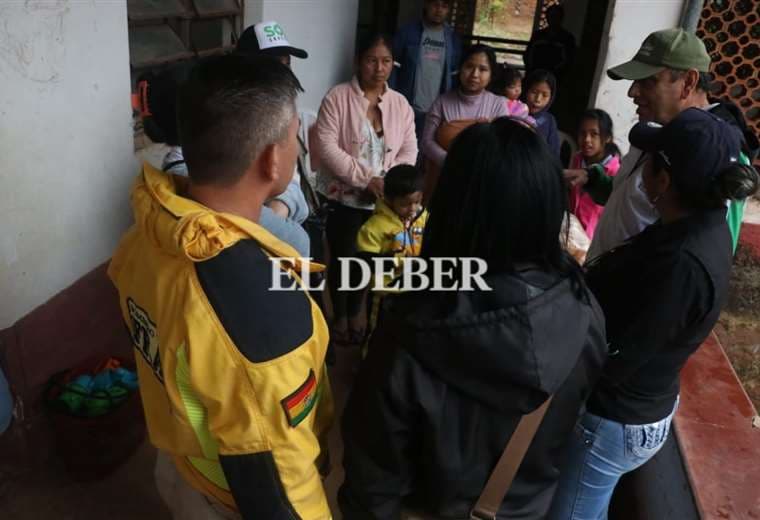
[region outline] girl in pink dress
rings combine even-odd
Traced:
[[[530,116],[528,106],[520,100],[523,78],[520,71],[506,63],[498,65],[495,75],[494,80],[489,88],[495,94],[506,97],[506,101],[508,116],[514,118],[522,120],[534,127],[536,126],[535,120]]]
[[[620,166],[620,152],[613,140],[613,123],[608,113],[600,109],[589,109],[582,115],[577,135],[577,143],[580,151],[572,158],[570,169],[584,169],[596,164],[602,165],[609,176],[615,176]],[[593,238],[595,229],[604,207],[595,203],[589,194],[584,191],[582,187],[576,186],[570,190],[570,210],[580,221],[589,238]]]

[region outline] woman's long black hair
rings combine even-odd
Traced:
[[[489,274],[514,272],[519,264],[530,263],[563,276],[571,277],[580,297],[583,285],[581,267],[562,247],[560,240],[567,208],[567,197],[560,164],[537,134],[519,122],[503,117],[489,123],[473,125],[458,136],[450,149],[430,205],[430,215],[424,235],[421,254],[422,258],[445,257],[477,257],[487,261]]]

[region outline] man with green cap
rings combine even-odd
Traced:
[[[697,36],[681,28],[656,31],[647,37],[633,59],[608,70],[607,75],[614,80],[633,80],[628,95],[637,107],[636,112],[640,121],[663,125],[668,123],[684,110],[694,107],[710,111],[719,107],[720,103],[712,104],[708,100],[710,57],[703,43]],[[573,185],[582,185],[597,203],[606,205],[586,258],[592,259],[622,243],[656,221],[659,217],[641,188],[641,174],[649,155],[632,146],[630,151],[624,158],[617,176],[613,178],[607,177],[601,165],[593,165],[585,170],[566,170],[565,177]],[[744,206],[744,201],[730,205],[728,219],[735,246],[737,240]]]

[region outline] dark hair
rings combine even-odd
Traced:
[[[384,195],[386,199],[391,200],[418,192],[423,190],[423,173],[414,166],[403,164],[392,167],[387,173],[384,179]]]
[[[561,246],[560,237],[568,204],[561,166],[541,137],[521,123],[502,116],[490,123],[476,124],[463,131],[455,140],[449,151],[433,196],[420,255],[425,258],[440,257],[477,257],[487,261],[489,273],[513,272],[516,264],[526,262],[536,263],[543,268],[573,277],[576,288],[582,287],[582,275],[579,265]]]
[[[594,109],[587,109],[581,116],[580,121],[593,120],[597,122],[599,129],[601,139],[602,138],[603,142],[609,139],[609,142],[605,142],[604,153],[607,155],[621,155],[620,149],[614,142],[613,122],[609,114],[605,110],[593,108]]]
[[[475,44],[465,49],[462,56],[460,64],[460,69],[469,58],[475,54],[484,53],[486,56],[491,70],[492,80],[497,72],[497,66],[498,68],[495,52],[493,48],[487,45],[481,44]]]
[[[241,177],[254,159],[268,146],[284,139],[296,111],[295,100],[302,87],[289,68],[272,57],[261,56],[226,55],[204,60],[194,68],[187,83],[181,88],[178,100],[178,116],[180,139],[190,178],[195,183],[206,184],[231,185]]]
[[[689,172],[685,172],[681,175],[669,169],[660,154],[653,154],[655,175],[664,169],[671,173],[671,180],[675,188],[679,203],[687,209],[698,210],[718,209],[725,206],[725,200],[742,200],[757,192],[760,180],[754,166],[735,163],[725,168],[716,176],[702,184],[693,182],[693,178],[688,179]]]
[[[172,69],[167,69],[157,72],[149,71],[139,76],[136,83],[139,96],[144,91],[145,97],[141,110],[146,110],[149,115],[142,115],[143,132],[155,143],[163,143],[173,146],[179,146],[179,138],[176,118],[177,110],[177,97],[179,85],[179,81]]]
[[[360,61],[363,56],[371,49],[379,44],[384,44],[393,56],[393,40],[390,35],[383,33],[375,33],[359,39],[355,49],[355,60]]]
[[[696,86],[698,90],[709,93],[711,85],[713,78],[712,74],[708,72],[703,72],[699,71],[698,81]],[[670,76],[672,83],[682,78],[687,74],[688,70],[670,69]]]
[[[524,92],[526,92],[535,85],[542,82],[546,82],[549,86],[552,93],[552,99],[556,96],[557,82],[555,75],[550,71],[542,69],[536,69],[529,73],[525,79],[524,84]]]
[[[492,80],[489,86],[489,90],[499,95],[504,95],[504,90],[518,81],[522,81],[523,76],[520,70],[506,63],[498,64]]]

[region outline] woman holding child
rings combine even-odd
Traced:
[[[414,112],[404,96],[388,87],[387,82],[393,66],[392,41],[388,36],[376,35],[356,47],[356,75],[350,82],[339,85],[330,90],[323,100],[316,123],[314,149],[318,172],[316,189],[329,200],[330,208],[326,225],[326,231],[331,257],[328,274],[334,315],[331,330],[332,339],[338,343],[358,343],[365,333],[359,319],[363,292],[337,291],[341,278],[339,258],[355,256],[357,232],[372,213],[376,200],[383,197],[383,178],[386,171],[398,164],[416,164],[418,151],[414,123]],[[353,279],[356,273],[349,273]]]
[[[370,348],[348,402],[343,422],[345,480],[338,497],[345,518],[399,519],[403,511],[448,518],[467,518],[521,418],[553,399],[499,511],[499,518],[544,519],[554,494],[564,446],[607,356],[602,313],[584,284],[580,267],[560,246],[559,234],[568,201],[560,167],[536,132],[506,117],[465,129],[450,149],[432,204],[422,243],[421,259],[477,257],[486,261],[488,268],[483,278],[492,290],[412,292],[388,297]],[[455,270],[444,276],[443,286],[459,282],[465,274]]]

